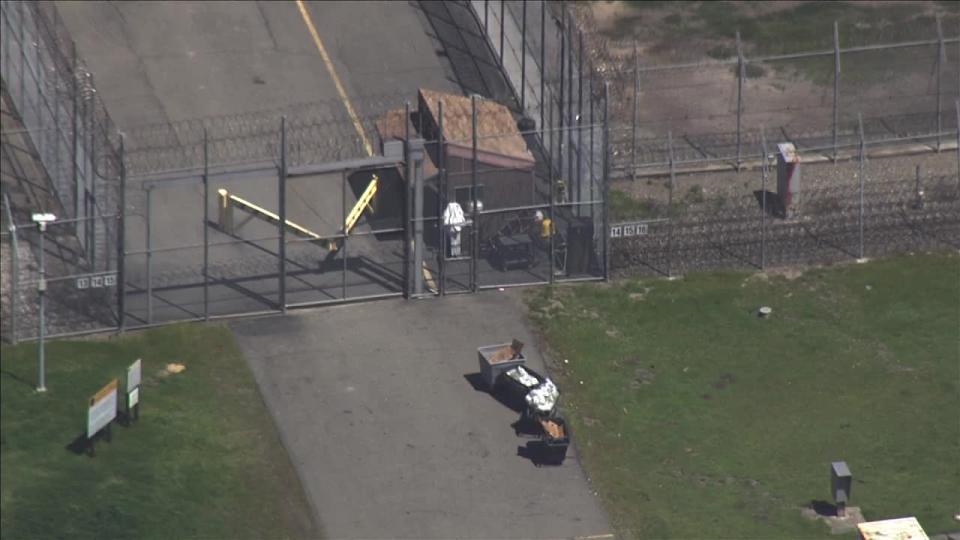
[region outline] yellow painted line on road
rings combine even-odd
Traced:
[[[357,132],[361,138],[368,156],[374,156],[373,147],[360,121],[350,100],[347,95],[343,85],[335,70],[333,63],[321,40],[314,24],[302,0],[296,0],[297,6],[328,71],[334,82],[341,99],[345,106],[353,124]]]

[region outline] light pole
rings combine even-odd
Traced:
[[[37,392],[46,392],[45,379],[45,351],[44,347],[45,331],[45,296],[46,288],[45,263],[45,253],[44,240],[47,223],[55,222],[56,216],[50,213],[36,213],[32,215],[32,221],[38,224],[40,235],[40,278],[38,283],[39,301],[39,318],[38,377],[38,383]]]

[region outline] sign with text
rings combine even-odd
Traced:
[[[643,236],[649,234],[649,225],[669,221],[662,217],[661,219],[653,219],[636,222],[620,223],[611,225],[609,233],[610,238],[624,238],[638,236]]]
[[[116,418],[117,408],[117,392],[119,384],[118,379],[114,379],[102,388],[91,398],[89,402],[87,424],[87,438],[92,438],[95,434],[106,426]]]
[[[139,404],[139,386],[128,392],[128,408],[132,408]]]
[[[128,393],[141,385],[141,359],[138,359],[127,368],[126,390]]]

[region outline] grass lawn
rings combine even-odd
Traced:
[[[959,510],[960,456],[960,257],[954,254],[908,256],[854,265],[809,270],[800,276],[727,272],[692,275],[680,280],[644,279],[614,283],[543,288],[529,292],[530,315],[549,345],[553,373],[559,380],[583,463],[621,534],[645,538],[830,538],[827,525],[802,517],[799,509],[815,500],[830,500],[829,462],[846,459],[854,476],[851,505],[861,507],[867,520],[916,515],[929,534],[960,530],[952,516]],[[763,304],[774,308],[771,319],[758,319],[756,309]]]
[[[36,394],[36,345],[3,346],[0,374],[0,461],[2,468],[2,507],[0,511],[0,537],[14,539],[41,538],[151,538],[166,539],[301,538],[318,536],[305,496],[247,366],[228,329],[222,326],[178,325],[109,339],[53,342],[47,345],[47,394]],[[95,458],[70,448],[71,443],[86,430],[86,400],[113,377],[119,377],[123,388],[126,367],[137,358],[144,360],[140,420],[131,427],[113,425],[111,442],[97,442]],[[160,375],[169,362],[183,363],[187,368],[179,374]]]

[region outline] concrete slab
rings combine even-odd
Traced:
[[[476,347],[517,338],[528,344],[524,350],[533,369],[543,372],[541,357],[517,307],[517,292],[505,292],[417,301],[395,301],[345,306],[279,317],[237,322],[232,325],[328,537],[336,538],[562,538],[607,534],[610,527],[578,464],[574,447],[563,466],[538,468],[517,452],[528,440],[516,436],[511,425],[519,416],[486,393],[475,389],[466,376],[478,372]]]

